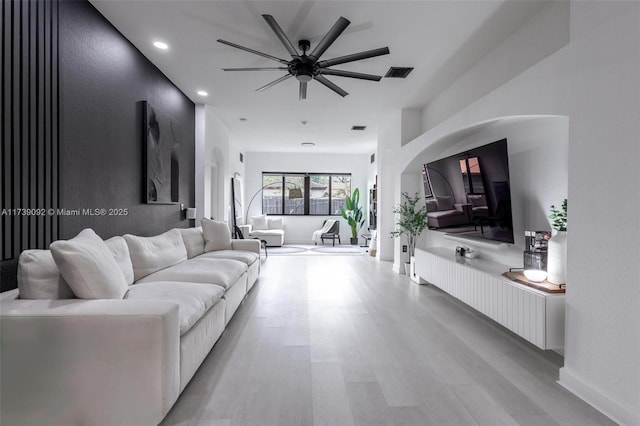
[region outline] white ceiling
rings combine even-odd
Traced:
[[[376,149],[377,123],[391,111],[406,108],[421,108],[524,22],[542,6],[544,2],[521,0],[491,1],[336,1],[332,0],[288,1],[89,0],[103,15],[193,101],[209,105],[229,129],[232,140],[246,151],[331,152],[370,153]],[[391,54],[337,66],[333,68],[384,75],[390,66],[415,67],[407,79],[383,79],[377,82],[330,76],[330,80],[350,93],[344,99],[315,81],[308,83],[307,100],[298,101],[298,82],[293,78],[260,93],[254,90],[286,73],[282,71],[224,72],[222,67],[263,67],[280,66],[276,62],[215,42],[219,38],[288,60],[290,56],[261,16],[271,14],[296,46],[299,39],[310,39],[311,50],[341,15],[352,23],[321,58],[326,59],[376,48],[388,46]],[[170,48],[164,52],[151,45],[156,39],[168,43]],[[366,131],[351,131],[352,125],[367,125]],[[301,142],[315,142],[315,148],[301,148]],[[210,95],[204,99],[195,93],[205,89]]]

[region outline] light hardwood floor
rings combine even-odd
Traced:
[[[554,352],[540,350],[434,287],[415,284],[391,271],[391,264],[366,256],[273,256],[263,261],[261,277],[236,313],[229,326],[163,422],[161,426],[303,425],[612,425],[610,420],[557,384],[558,370],[564,359]]]

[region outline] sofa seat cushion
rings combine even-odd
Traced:
[[[159,281],[171,281],[212,284],[218,285],[226,289],[230,288],[242,275],[247,269],[247,265],[237,260],[205,258],[197,257],[162,270],[153,273],[135,282],[140,283]]]
[[[179,306],[180,335],[184,334],[214,305],[222,298],[224,291],[222,287],[214,285],[206,286],[196,283],[161,281],[157,282],[142,284],[131,285],[125,299],[134,300],[148,300],[171,301],[176,302]]]
[[[250,234],[251,237],[253,237],[257,238],[263,236],[280,236],[284,235],[284,230],[275,229],[271,229],[269,230],[252,230]]]
[[[247,251],[239,250],[217,250],[219,251],[208,252],[201,255],[200,258],[223,259],[229,259],[238,261],[248,265],[252,264],[259,259],[259,255],[255,253]]]
[[[443,211],[431,212],[427,213],[428,218],[433,218],[437,219],[451,217],[463,215],[464,213],[460,211],[454,209],[452,210]]]

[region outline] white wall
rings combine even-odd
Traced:
[[[396,201],[395,195],[400,189],[400,180],[396,175],[398,154],[401,145],[402,123],[402,116],[400,110],[388,116],[379,126],[377,146],[378,146],[377,168],[378,180],[378,199],[377,258],[393,262],[395,249],[400,243],[388,237],[394,229],[395,218],[392,212]],[[394,264],[394,271],[399,272],[399,267]]]
[[[597,2],[571,1],[570,18],[570,43],[456,112],[402,148],[396,176],[406,171],[415,158],[427,149],[444,152],[450,143],[461,143],[478,131],[490,138],[497,135],[486,121],[516,115],[553,115],[569,117],[568,180],[569,218],[565,365],[560,372],[560,383],[621,424],[638,425],[640,421],[640,267],[635,260],[640,232],[638,222],[640,210],[639,172],[640,96],[640,3],[611,1]],[[492,62],[498,66],[510,57],[525,52],[537,36],[524,27],[522,31],[529,34],[529,40],[519,32],[500,46],[463,78],[483,86]],[[544,162],[540,165],[540,173],[555,175],[546,188],[538,187],[528,192],[526,184],[514,189],[521,192],[519,209],[534,209],[532,215],[524,220],[536,225],[543,215],[537,209],[561,194],[562,190],[550,184],[561,177]],[[522,161],[551,157],[555,147],[531,140],[533,153],[522,152]],[[558,24],[553,16],[545,14],[538,16],[553,26]],[[497,257],[511,262],[511,255],[496,253]],[[380,206],[387,211],[391,205]],[[530,170],[520,177],[529,176]]]
[[[560,383],[584,398],[622,424],[640,425],[640,263],[637,259],[639,237],[640,184],[640,2],[580,2],[572,3],[571,18],[571,92],[569,166],[568,279],[574,290],[570,286],[567,295],[565,365],[560,374]]]
[[[432,101],[423,110],[422,122],[424,131],[430,129],[458,112],[463,108],[481,98],[511,79],[517,76],[548,56],[565,46],[569,41],[569,2],[565,1],[550,2],[513,34],[492,50]]]
[[[245,155],[245,200],[248,205],[252,197],[262,188],[262,172],[307,173],[352,173],[352,190],[359,187],[360,193],[360,205],[366,218],[368,219],[368,182],[370,174],[369,168],[370,154],[346,154],[300,153],[282,153],[248,152]],[[285,244],[312,244],[312,237],[313,231],[321,229],[324,219],[339,219],[341,240],[343,244],[348,244],[351,233],[346,221],[339,216],[283,216],[285,228]],[[261,197],[259,193],[250,205],[244,206],[245,211],[249,209],[248,217],[261,214]],[[366,225],[358,234],[363,233],[367,226]]]
[[[196,109],[196,204],[198,216],[195,224],[199,225],[202,217],[212,217],[218,220],[228,221],[231,202],[231,178],[235,172],[243,173],[243,166],[238,160],[238,147],[231,144],[228,130],[224,124],[216,115],[210,106],[198,105]]]
[[[443,140],[429,141],[426,133],[421,141],[427,146],[406,168],[405,173],[414,172],[414,186],[422,184],[422,176],[417,174],[422,164],[505,138],[508,146],[514,234],[514,244],[508,246],[490,243],[479,243],[475,240],[465,239],[452,239],[437,231],[425,231],[419,240],[419,247],[440,246],[454,248],[458,245],[474,246],[485,258],[514,267],[521,267],[524,247],[524,231],[528,229],[537,230],[551,230],[547,216],[550,204],[560,204],[568,192],[568,159],[569,119],[564,116],[516,116],[499,119],[486,123],[476,125],[450,135]]]

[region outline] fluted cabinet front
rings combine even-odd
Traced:
[[[457,259],[453,250],[442,248],[434,248],[426,250],[416,249],[416,271],[417,275],[490,318],[540,348],[562,350],[564,335],[564,295],[548,294],[511,281],[500,274],[508,270],[507,266],[479,259]]]

